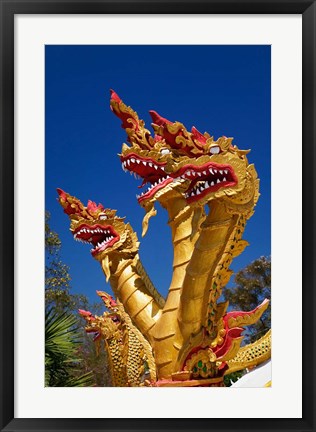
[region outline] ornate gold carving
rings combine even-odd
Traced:
[[[271,329],[265,335],[255,342],[240,348],[235,357],[227,362],[229,367],[226,374],[247,368],[253,366],[258,365],[271,358]]]
[[[143,236],[147,230],[150,217],[156,215],[155,202],[159,202],[168,213],[174,251],[173,274],[166,300],[156,291],[140,261],[138,253],[139,243],[136,234],[123,218],[118,218],[115,211],[90,202],[85,206],[77,199],[63,192],[59,192],[61,204],[71,220],[71,230],[75,236],[81,226],[88,231],[94,227],[109,231],[111,241],[100,236],[102,242],[108,243],[105,247],[94,253],[94,257],[99,261],[118,301],[117,311],[120,315],[120,325],[113,326],[112,316],[96,317],[94,323],[90,322],[91,328],[98,328],[115,354],[111,355],[114,369],[123,376],[129,374],[129,382],[136,382],[142,373],[144,361],[149,362],[152,380],[157,370],[158,386],[222,385],[222,377],[217,377],[228,364],[228,371],[238,370],[241,366],[257,364],[270,354],[266,339],[260,339],[262,346],[254,345],[240,348],[242,327],[256,322],[267,307],[266,302],[250,313],[237,312],[234,316],[226,312],[227,304],[217,303],[223,288],[228,282],[232,273],[229,267],[233,259],[241,253],[248,244],[242,237],[247,221],[252,215],[259,196],[259,182],[255,168],[247,159],[248,150],[241,150],[232,144],[233,138],[221,137],[216,140],[208,133],[203,134],[193,127],[189,132],[181,122],[171,122],[152,111],[153,127],[156,134],[153,138],[143,122],[131,107],[126,106],[116,94],[112,92],[111,109],[122,121],[129,145],[124,143],[120,157],[123,169],[143,178],[143,185],[149,183],[148,191],[137,198],[146,211],[143,221]],[[209,206],[208,216],[204,211],[205,204]],[[89,241],[89,234],[83,238]],[[117,382],[122,382],[117,374]]]

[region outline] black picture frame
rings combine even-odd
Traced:
[[[258,431],[266,430],[275,431],[288,430],[315,431],[315,399],[315,320],[313,312],[316,308],[314,292],[315,288],[314,253],[315,244],[314,223],[315,143],[316,50],[316,1],[294,0],[242,0],[198,0],[176,1],[142,0],[92,1],[84,0],[52,1],[48,0],[26,1],[0,0],[1,58],[1,136],[0,149],[1,173],[0,218],[1,222],[0,245],[1,266],[0,270],[1,280],[0,316],[1,326],[0,363],[1,372],[0,381],[0,421],[1,431],[90,431],[174,430],[197,430],[228,431],[245,430]],[[288,419],[284,418],[202,419],[120,419],[116,418],[102,419],[26,419],[14,417],[14,219],[14,15],[19,14],[59,14],[202,14],[302,14],[303,30],[303,196],[303,338],[303,415],[301,419]],[[287,203],[290,212],[292,203]],[[292,378],[284,376],[285,381]]]

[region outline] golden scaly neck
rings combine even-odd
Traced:
[[[189,206],[184,198],[179,193],[173,193],[168,195],[168,198],[161,202],[161,205],[167,210],[169,218],[168,224],[170,225],[172,234],[172,243],[174,252],[173,261],[173,270],[172,281],[169,290],[169,295],[172,290],[180,290],[182,285],[185,268],[191,257],[195,241],[196,241],[202,212],[201,208],[194,209]]]
[[[151,334],[154,327],[161,314],[161,310],[159,305],[154,299],[152,294],[147,291],[143,276],[137,272],[137,261],[139,261],[139,257],[138,253],[134,254],[126,254],[124,257],[122,253],[114,253],[109,256],[110,283],[115,296],[120,300],[123,305],[125,310],[130,317],[133,323],[146,338],[151,342],[152,338]]]
[[[236,216],[228,214],[222,202],[218,201],[211,204],[209,214],[202,225],[199,238],[195,244],[194,250],[190,262],[187,267],[182,290],[178,317],[180,322],[181,331],[184,341],[192,335],[196,334],[200,331],[206,315],[210,290],[210,283],[217,266],[224,252],[231,233],[235,225]]]
[[[160,318],[154,330],[154,349],[158,378],[169,378],[174,370],[173,366],[178,354],[179,348],[182,342],[177,316],[181,290],[186,268],[191,257],[195,242],[198,236],[200,223],[203,213],[201,208],[194,209],[188,206],[185,199],[178,196],[161,203],[168,212],[169,218],[169,222],[172,232],[172,242],[174,251],[172,280],[169,289],[167,299]]]

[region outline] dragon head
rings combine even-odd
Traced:
[[[228,138],[223,136],[214,141],[213,137],[207,138],[203,148],[193,156],[185,156],[177,159],[169,160],[166,167],[166,171],[172,178],[183,178],[187,187],[184,196],[189,206],[211,204],[216,200],[221,200],[224,204],[227,210],[233,213],[238,213],[245,214],[247,219],[252,213],[259,196],[259,180],[254,165],[249,163],[247,157],[249,150],[241,150],[232,145],[232,138]],[[193,138],[185,138],[189,141]]]
[[[128,257],[134,257],[138,251],[139,243],[136,234],[130,225],[124,223],[124,218],[116,217],[116,210],[109,209],[105,209],[102,204],[97,204],[89,200],[87,206],[83,205],[80,200],[63,191],[62,189],[57,189],[59,196],[58,200],[64,209],[64,212],[70,217],[70,230],[75,240],[92,245],[91,253],[94,258],[101,262],[102,266],[106,273],[107,279],[109,278],[109,258],[113,258],[116,253]]]
[[[163,136],[156,133],[153,137],[145,127],[144,121],[140,119],[135,111],[130,107],[126,106],[115,92],[111,91],[110,107],[114,114],[122,120],[122,128],[126,130],[128,144],[123,144],[122,150],[120,156],[123,170],[128,171],[136,177],[142,179],[142,184],[138,187],[145,189],[138,195],[136,195],[139,204],[146,210],[147,214],[144,219],[143,227],[145,232],[147,228],[149,217],[155,214],[154,205],[156,201],[160,202],[164,207],[169,200],[183,199],[182,191],[185,180],[169,176],[165,170],[168,161],[178,155],[178,149],[170,144]],[[161,117],[154,111],[149,111],[154,122],[153,127],[155,131],[163,123],[172,123]]]
[[[213,137],[205,131],[204,135],[193,126],[190,132],[178,121],[172,122],[162,117],[156,111],[149,111],[153,121],[152,126],[155,133],[153,137],[145,127],[144,121],[139,119],[137,113],[123,103],[117,94],[111,90],[111,109],[122,121],[122,126],[126,131],[130,146],[124,144],[120,156],[123,170],[128,171],[143,180],[140,188],[148,187],[144,192],[137,196],[138,202],[147,210],[152,210],[155,200],[164,203],[169,197],[173,199],[182,195],[188,205],[203,205],[217,199],[221,198],[235,205],[252,208],[258,197],[258,186],[259,182],[254,166],[249,164],[246,156],[249,150],[240,150],[232,144],[233,138],[221,137],[215,141]]]
[[[93,333],[93,340],[96,342],[102,339],[110,339],[120,330],[121,324],[121,315],[119,309],[119,304],[114,300],[112,296],[105,292],[101,291],[96,291],[103,301],[108,311],[104,312],[102,316],[93,315],[90,311],[79,309],[79,313],[81,317],[85,319],[86,323],[85,329],[87,333]]]

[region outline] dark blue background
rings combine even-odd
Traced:
[[[59,233],[62,243],[62,258],[70,267],[73,291],[87,295],[92,302],[98,300],[94,290],[110,290],[110,286],[106,284],[100,265],[91,257],[88,245],[79,244],[74,241],[69,231],[69,220],[56,200],[58,186],[86,203],[89,199],[118,210],[118,215],[126,217],[138,234],[141,241],[140,254],[145,267],[157,288],[165,295],[171,279],[172,261],[171,237],[165,210],[157,205],[158,215],[150,220],[149,229],[145,238],[141,239],[141,224],[144,212],[135,199],[140,181],[123,172],[117,155],[126,139],[125,131],[121,129],[120,122],[109,109],[109,89],[113,88],[127,105],[131,105],[150,130],[151,121],[148,111],[152,109],[171,120],[181,121],[189,129],[194,125],[202,132],[208,131],[215,139],[223,135],[234,137],[234,142],[240,149],[250,149],[249,161],[255,163],[260,180],[260,198],[254,215],[248,222],[243,238],[251,244],[233,263],[232,268],[236,271],[262,255],[270,255],[271,160],[270,136],[271,128],[271,107],[270,46],[131,46],[46,46],[45,56],[46,160],[46,208],[51,214],[51,227]]]

